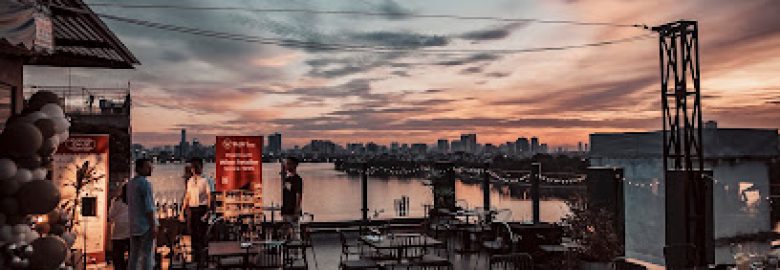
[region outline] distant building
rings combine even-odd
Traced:
[[[546,154],[549,153],[548,146],[546,143],[542,143],[540,146],[540,153]]]
[[[461,137],[461,144],[462,142],[463,151],[471,153],[476,153],[477,151],[477,135],[475,134],[462,134]]]
[[[705,168],[713,170],[713,192],[714,236],[719,239],[773,231],[777,224],[773,223],[769,198],[775,197],[770,188],[770,164],[779,157],[777,129],[724,129],[709,125],[703,132]],[[590,166],[624,168],[624,176],[626,256],[660,264],[664,262],[663,250],[665,235],[665,189],[662,157],[663,143],[662,132],[590,134]],[[723,253],[716,252],[716,264],[733,263],[733,258],[729,252]]]
[[[524,137],[521,137],[516,140],[515,144],[516,152],[519,155],[525,155],[529,154],[530,150],[530,144],[528,139]]]
[[[426,154],[427,152],[427,145],[423,143],[415,143],[411,145],[411,152],[414,154]]]
[[[397,154],[398,153],[400,149],[399,144],[398,142],[392,142],[391,145],[391,153]]]
[[[536,137],[532,137],[531,140],[531,147],[530,151],[532,154],[536,154],[537,153],[541,150],[540,148],[539,139]]]
[[[448,153],[449,151],[449,141],[446,139],[439,139],[437,142],[437,152],[442,153]]]
[[[464,150],[463,143],[459,140],[455,140],[451,142],[451,151],[454,152],[463,152]]]
[[[268,135],[268,144],[267,148],[265,152],[266,152],[272,155],[278,155],[282,153],[282,136],[279,132]]]
[[[584,152],[583,146],[583,142],[579,141],[581,142],[578,142],[577,151],[581,153],[582,152]]]
[[[180,159],[186,159],[188,156],[188,146],[186,136],[186,129],[181,129],[180,134],[179,150],[177,153],[177,158]]]

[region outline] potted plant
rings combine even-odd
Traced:
[[[615,223],[615,214],[603,208],[589,207],[586,197],[579,197],[567,202],[571,211],[569,215],[563,219],[565,233],[576,243],[583,246],[579,255],[580,263],[580,269],[609,269],[609,262],[618,257],[624,255],[624,247],[617,230]]]

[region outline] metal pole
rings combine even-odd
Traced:
[[[368,223],[368,192],[367,188],[368,184],[368,163],[364,162],[360,165],[362,166],[361,177],[361,190],[362,200],[361,198],[362,206],[361,210],[362,214],[362,219],[364,223]]]
[[[485,219],[488,223],[492,221],[491,207],[490,194],[490,176],[488,170],[490,166],[490,162],[485,162],[483,169],[483,186],[482,184],[483,192],[483,207],[486,214]]]
[[[533,224],[540,224],[540,194],[539,187],[540,183],[541,163],[532,163],[531,168],[531,196],[532,200]]]

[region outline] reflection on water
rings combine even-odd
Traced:
[[[334,169],[333,163],[302,163],[299,168],[299,173],[304,180],[303,210],[314,214],[317,221],[340,221],[361,219],[360,177],[351,177]],[[388,178],[390,179],[370,178],[368,187],[370,215],[377,213],[379,219],[398,217],[393,202],[405,195],[409,197],[409,210],[408,217],[424,217],[424,205],[433,203],[431,187],[424,185],[424,180],[415,178],[405,179]],[[157,200],[162,203],[173,203],[182,200],[184,189],[184,181],[181,177],[183,168],[181,164],[157,164],[152,179]],[[500,209],[510,209],[512,215],[509,219],[517,221],[531,221],[531,200],[521,195],[510,196],[509,187],[494,187],[490,193],[492,205]],[[263,200],[265,205],[280,204],[281,193],[279,173],[279,163],[263,163]],[[556,222],[570,212],[563,199],[547,198],[541,202],[541,221]],[[481,186],[464,184],[459,181],[456,185],[456,198],[467,202],[469,207],[481,207],[483,199]],[[206,164],[204,174],[214,177],[214,164]]]

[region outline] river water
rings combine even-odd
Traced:
[[[360,179],[335,170],[332,163],[302,163],[299,167],[299,173],[304,180],[303,211],[313,213],[316,221],[338,221],[357,220],[361,218],[361,200]],[[369,178],[368,191],[368,202],[371,215],[379,211],[377,218],[382,219],[399,217],[394,202],[404,196],[409,196],[409,212],[407,217],[424,217],[425,204],[432,204],[432,188],[424,184],[423,179],[415,178],[402,179],[394,178]],[[183,171],[183,164],[156,164],[151,178],[157,202],[170,204],[182,200],[184,189],[184,181],[181,176]],[[531,200],[523,194],[511,194],[509,187],[496,187],[491,189],[491,204],[498,209],[510,209],[501,213],[497,218],[509,221],[531,221]],[[263,163],[263,205],[279,204],[281,200],[281,193],[278,163]],[[548,196],[543,198],[540,204],[541,220],[547,222],[556,222],[569,213],[569,209],[563,199]],[[457,180],[456,185],[456,199],[465,201],[470,208],[482,206],[483,196],[481,184],[466,184]],[[214,177],[214,163],[204,165],[204,174]]]

